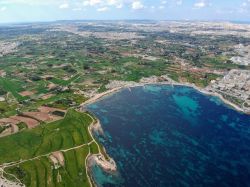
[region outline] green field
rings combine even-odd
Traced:
[[[7,173],[11,173],[18,177],[21,181],[21,182],[27,186],[39,186],[43,187],[48,186],[48,187],[59,186],[70,186],[74,187],[81,186],[86,187],[90,186],[86,174],[85,159],[88,155],[89,149],[87,146],[81,148],[64,153],[65,162],[65,166],[57,169],[53,168],[50,160],[46,157],[32,161],[29,161],[14,167],[8,168],[5,170]],[[11,179],[9,175],[4,176]]]
[[[246,47],[250,45],[250,38],[242,36],[246,34],[244,29],[235,29],[234,32],[240,35],[221,35],[191,34],[194,28],[198,31],[203,31],[205,27],[213,32],[211,28],[197,22],[197,25],[182,23],[175,24],[167,23],[169,27],[162,29],[155,29],[160,25],[156,22],[143,23],[135,21],[122,24],[107,22],[90,22],[73,21],[69,22],[35,23],[8,26],[4,24],[0,26],[0,118],[5,118],[26,112],[37,111],[40,106],[45,106],[68,110],[64,119],[47,124],[43,123],[35,129],[27,129],[26,123],[17,124],[20,132],[7,137],[0,138],[0,164],[30,159],[38,156],[39,159],[29,160],[4,169],[9,173],[13,174],[21,180],[27,186],[89,186],[85,172],[85,158],[88,153],[102,153],[108,161],[109,157],[103,147],[94,142],[88,131],[89,124],[93,122],[89,114],[77,112],[68,108],[77,108],[94,94],[107,91],[107,85],[114,80],[139,82],[142,78],[156,76],[162,81],[160,76],[165,75],[177,82],[194,84],[201,88],[208,86],[212,80],[219,80],[232,69],[250,70],[250,66],[237,65],[231,59],[236,56],[242,55],[234,48],[240,44]],[[59,150],[63,152],[65,159],[65,166],[56,170],[51,168],[52,164],[48,157],[50,153]],[[129,38],[121,36],[112,38],[105,36],[105,32],[123,33],[134,33],[141,37]],[[240,106],[246,102],[236,98],[223,95],[227,99]],[[5,53],[1,53],[1,48],[6,49],[14,45],[16,48]],[[20,95],[25,91],[32,92],[26,96]],[[13,176],[6,174],[6,178],[13,180]],[[84,145],[69,151],[64,150]],[[94,33],[89,37],[85,32]],[[5,127],[0,127],[0,132],[4,131]],[[62,177],[62,181],[58,182],[58,176]],[[176,32],[172,32],[172,25]],[[184,26],[187,30],[183,30]]]
[[[21,96],[18,92],[22,91],[21,90],[21,83],[17,81],[11,80],[5,78],[1,78],[0,76],[0,87],[6,91],[12,93],[15,98],[20,101],[26,100],[25,99],[25,97]]]
[[[92,139],[88,131],[88,127],[94,120],[86,113],[81,113],[71,109],[69,109],[64,119],[37,127],[37,128],[29,130],[24,130],[21,132],[8,137],[0,138],[0,164],[21,160],[32,159],[30,158],[39,157],[36,159],[26,161],[20,164],[5,168],[5,171],[10,174],[14,174],[19,180],[27,186],[89,186],[85,169],[85,160],[88,153],[99,153],[97,145],[94,141],[90,145],[86,144],[92,141]],[[65,159],[65,165],[58,169],[54,169],[52,164],[47,155],[55,151],[62,151]],[[12,176],[5,174],[5,177],[12,180]],[[80,145],[83,146],[70,150],[66,150]],[[9,149],[10,146],[13,149]]]
[[[74,76],[68,80],[65,80],[54,78],[50,81],[53,82],[55,84],[57,84],[63,86],[67,86],[71,83],[78,79],[80,76],[79,74],[78,74]]]

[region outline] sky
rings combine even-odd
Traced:
[[[0,23],[19,22],[51,21],[60,20],[129,20],[134,19],[139,20],[143,19],[158,20],[200,20],[215,21],[213,20],[222,21],[239,21],[250,22],[250,0],[0,0]]]

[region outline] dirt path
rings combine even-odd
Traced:
[[[93,187],[93,185],[91,179],[91,178],[88,173],[87,161],[88,159],[91,155],[90,148],[89,146],[93,143],[95,143],[98,147],[98,154],[102,154],[101,153],[99,145],[94,138],[90,129],[90,128],[93,124],[94,126],[95,120],[91,115],[87,114],[92,120],[92,122],[88,127],[88,131],[90,135],[92,140],[90,142],[86,143],[73,147],[67,149],[57,150],[65,153],[66,152],[74,150],[79,149],[85,146],[88,146],[89,150],[88,154],[85,159],[86,174],[89,182],[90,186]],[[33,158],[16,161],[14,162],[4,163],[0,165],[0,172],[2,179],[6,180],[4,181],[9,181],[3,177],[3,173],[4,173],[13,177],[18,181],[18,183],[22,184],[20,180],[14,175],[6,172],[6,171],[3,170],[6,168],[12,167],[26,162],[31,161],[42,158],[43,157],[49,157],[55,151],[51,152],[34,157]],[[8,185],[7,182],[6,185]]]
[[[91,177],[89,176],[87,162],[88,159],[91,154],[90,151],[90,147],[89,150],[88,154],[85,159],[85,167],[86,175],[88,179],[90,186],[91,187],[93,187],[92,180],[91,182]]]
[[[88,158],[92,155],[90,151],[90,146],[93,142],[94,143],[97,145],[98,149],[98,153],[93,155],[96,155],[94,156],[100,155],[104,157],[105,158],[101,151],[101,149],[99,145],[93,136],[91,129],[91,125],[92,126],[96,123],[97,123],[93,117],[89,114],[85,114],[87,115],[92,119],[92,123],[88,126],[88,131],[90,135],[91,139],[91,141],[87,143],[82,144],[77,146],[66,149],[56,150],[64,153],[70,151],[74,150],[79,149],[85,146],[88,146],[89,150],[88,154],[85,159],[86,175],[88,179],[90,186],[93,187],[93,183],[90,176],[89,175],[87,163]],[[0,174],[2,175],[2,179],[7,182],[8,180],[3,177],[3,173],[5,173],[7,175],[11,176],[16,179],[17,182],[18,180],[18,183],[22,184],[20,180],[14,175],[6,172],[4,169],[15,166],[19,165],[26,162],[31,161],[42,158],[43,157],[49,157],[54,151],[52,152],[51,152],[37,156],[32,158],[11,162],[8,163],[4,163],[0,165]],[[9,181],[10,182],[11,184],[11,181]],[[7,183],[5,184],[8,185]]]
[[[97,143],[98,149],[99,154],[101,154],[101,150],[99,145],[93,136],[91,131],[90,128],[93,124],[94,126],[94,122],[95,120],[91,115],[87,114],[85,115],[87,115],[92,119],[93,123],[89,126],[88,127],[88,131],[92,139],[92,142],[93,140],[96,145]]]
[[[5,163],[1,165],[0,164],[0,169],[3,169],[14,166],[30,161],[31,161],[42,158],[43,157],[47,157],[53,153],[54,152],[56,151],[51,152],[46,154],[45,154],[34,157],[29,159],[21,160],[15,162]],[[58,150],[58,151],[62,152],[66,152],[74,150],[81,148],[85,146],[89,146],[90,144],[94,142],[93,139],[92,141],[84,144],[82,144],[78,146],[73,147],[68,149]]]

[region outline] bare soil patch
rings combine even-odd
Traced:
[[[10,124],[14,124],[15,125],[19,123],[19,121],[15,119],[7,118],[4,118],[0,119],[0,125]]]
[[[26,123],[29,129],[32,128],[33,128],[39,125],[39,121],[37,121],[37,120],[26,117],[20,116],[14,116],[10,117],[12,119],[20,121],[18,122],[22,122]]]
[[[42,106],[37,109],[41,112],[47,113],[51,113],[57,111],[66,112],[66,110],[63,110],[56,108],[44,106]]]
[[[47,95],[43,95],[41,98],[44,100],[48,99],[55,95],[56,94],[45,94]]]
[[[23,114],[26,116],[37,119],[39,121],[43,121],[45,122],[53,120],[53,119],[48,113],[40,112],[24,112]]]
[[[30,96],[35,94],[35,91],[22,91],[24,92],[20,92],[19,94],[24,97],[26,96]]]

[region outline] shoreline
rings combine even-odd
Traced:
[[[100,146],[94,136],[94,132],[102,133],[103,132],[100,121],[94,116],[91,113],[87,115],[89,115],[93,121],[89,127],[88,126],[88,131],[94,143],[97,145],[98,149],[98,153],[94,154],[92,154],[89,152],[85,160],[85,164],[86,174],[89,181],[91,187],[96,186],[98,186],[97,185],[90,171],[92,166],[96,165],[103,169],[104,171],[105,172],[110,173],[114,173],[117,171],[117,167],[115,161],[105,152],[105,148],[101,145]],[[99,147],[102,146],[102,149]]]
[[[128,88],[128,89],[136,87],[142,87],[148,85],[163,85],[180,86],[184,86],[192,88],[201,93],[207,95],[216,97],[220,99],[223,103],[227,105],[231,108],[239,112],[241,112],[245,114],[250,115],[250,111],[247,111],[228,100],[226,99],[220,94],[216,92],[209,92],[211,91],[204,89],[206,88],[200,88],[193,84],[187,83],[169,82],[147,82],[143,83],[138,83],[128,84],[126,85],[113,88],[101,93],[95,95],[89,99],[85,102],[80,105],[81,108],[83,108],[88,105],[98,101],[98,100],[102,99],[106,96],[108,96],[118,92],[124,89]]]
[[[98,185],[96,181],[95,180],[94,175],[91,169],[96,166],[102,169],[105,174],[111,175],[115,175],[118,171],[114,159],[113,161],[112,159],[113,163],[106,161],[103,155],[97,154],[91,154],[93,155],[89,155],[86,161],[87,165],[86,166],[86,170],[89,174],[89,178],[91,185],[91,187],[97,187]]]
[[[108,90],[102,93],[97,94],[92,97],[91,98],[80,105],[80,110],[84,110],[86,106],[104,98],[120,91],[124,89],[128,89],[138,87],[143,87],[149,85],[161,85],[180,86],[184,86],[192,88],[200,93],[208,96],[212,96],[218,98],[226,105],[232,109],[245,114],[250,115],[250,111],[246,111],[235,104],[226,99],[220,94],[215,92],[211,92],[208,90],[204,88],[200,88],[193,84],[187,83],[183,83],[164,81],[166,82],[153,82],[133,83],[129,83],[122,86],[115,87]],[[96,186],[96,183],[90,171],[92,169],[89,169],[95,165],[96,165],[102,168],[104,172],[112,174],[113,173],[117,172],[117,167],[115,161],[107,155],[109,159],[105,158],[105,156],[101,151],[98,143],[97,143],[93,134],[95,132],[102,134],[103,134],[102,124],[100,122],[98,118],[95,119],[98,121],[96,121],[89,126],[89,132],[91,136],[98,146],[99,152],[98,154],[90,154],[86,159],[86,170],[89,175],[89,178],[91,185]],[[90,113],[92,117],[92,115],[94,114]]]

